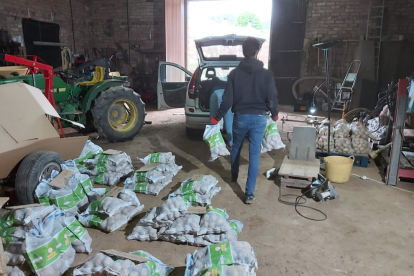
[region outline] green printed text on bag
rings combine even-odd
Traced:
[[[184,194],[189,193],[193,193],[194,191],[193,189],[194,181],[189,181],[185,183],[184,183],[182,187],[182,193]]]
[[[90,203],[89,210],[90,208],[90,213],[94,214],[95,213],[99,214],[100,212],[103,200],[107,197],[105,196],[101,198],[101,199],[93,201],[94,202]]]
[[[139,193],[143,193],[145,194],[147,192],[148,184],[147,182],[138,182],[134,187],[133,191]]]
[[[98,159],[97,165],[96,166],[96,170],[100,173],[107,172],[106,164],[108,163],[108,160],[110,156],[111,155],[101,154]]]
[[[237,234],[239,234],[238,228],[236,223],[234,222],[230,222],[232,223],[229,223],[231,229]]]
[[[67,227],[71,233],[72,232],[77,239],[81,239],[82,236],[86,233],[86,229],[80,224],[78,220],[75,219],[71,224],[67,226]]]
[[[69,249],[71,245],[70,236],[70,232],[68,228],[65,227],[53,237],[56,243],[56,247],[60,254],[60,255],[64,253]]]
[[[88,194],[92,192],[92,185],[89,178],[87,178],[87,179],[81,182],[80,185],[82,186],[85,193]]]
[[[214,266],[214,267],[203,270],[201,276],[224,276],[223,271],[223,266]]]
[[[274,122],[266,126],[265,130],[264,135],[263,137],[267,137],[272,135],[279,134],[279,133],[276,122]]]
[[[0,223],[1,223],[0,227],[2,228],[6,228],[11,226],[14,225],[15,225],[14,212],[15,211],[10,211],[4,215],[1,219]]]
[[[192,192],[188,192],[184,194],[183,195],[183,200],[186,202],[191,204],[192,205],[197,205],[197,193],[193,191]]]
[[[160,274],[156,272],[156,265],[154,261],[148,261],[144,263],[146,264],[148,268],[150,273],[149,272],[149,276],[160,276]]]
[[[49,197],[39,197],[35,196],[38,202],[38,203],[42,203],[46,206],[50,206],[50,201]]]
[[[35,271],[36,271],[50,265],[58,259],[60,255],[60,253],[57,247],[57,244],[55,239],[50,239],[52,240],[45,244],[40,247],[35,249],[30,252],[27,253],[27,256],[30,260],[31,264],[33,267]]]
[[[152,153],[150,156],[149,163],[159,163],[161,153]]]
[[[98,227],[99,229],[100,227],[100,223],[101,225],[102,220],[99,216],[95,215],[93,215],[93,216],[89,222],[89,225]]]
[[[148,173],[149,172],[136,172],[135,177],[136,175],[136,181],[139,182],[144,182],[146,181],[146,177]]]
[[[62,210],[67,210],[75,207],[77,202],[77,199],[73,192],[70,194],[65,196],[54,198],[56,199],[50,199],[50,202],[58,207]]]
[[[74,196],[78,199],[78,202],[83,200],[86,196],[85,192],[83,188],[80,184],[77,184],[77,186],[75,190],[73,192]]]
[[[211,262],[213,266],[228,265],[234,264],[233,263],[233,257],[231,251],[231,247],[229,242],[222,242],[224,243],[214,244],[209,246],[209,251]]]
[[[76,165],[77,164],[83,163],[84,160],[89,159],[93,156],[93,153],[90,151],[86,153],[84,157],[80,158],[78,158],[74,159]]]
[[[222,136],[220,132],[218,132],[214,134],[206,139],[205,140],[208,145],[209,145],[210,149],[214,148],[224,143],[223,137]]]

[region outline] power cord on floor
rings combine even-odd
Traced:
[[[370,180],[377,183],[385,185],[386,184],[382,182],[368,177],[364,175],[362,176],[355,174],[351,173],[352,176],[358,177],[364,180]],[[388,186],[405,192],[406,192],[414,194],[414,192],[412,191],[407,190],[403,189],[393,186]]]
[[[305,197],[304,196],[308,193],[319,188],[320,187],[312,187],[304,192],[300,196],[292,194],[286,194],[282,195],[281,184],[279,186],[279,194],[278,201],[283,204],[293,206],[295,206],[295,211],[301,216],[306,219],[308,219],[314,221],[323,221],[327,219],[327,215],[325,213],[318,209],[308,206],[304,205],[307,201]],[[323,219],[316,219],[308,217],[299,212],[298,207],[307,208],[318,212],[322,214],[324,217]],[[296,196],[295,202],[291,202],[282,200],[282,196],[283,198],[285,196]],[[300,201],[303,200],[303,202]]]

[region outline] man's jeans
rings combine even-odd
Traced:
[[[249,114],[240,115],[235,113],[233,124],[233,145],[231,155],[231,169],[233,178],[238,176],[240,161],[240,154],[246,134],[249,134],[249,160],[248,175],[245,193],[247,195],[254,195],[254,192],[259,169],[261,145],[267,121],[267,116],[263,115]]]
[[[224,89],[221,89],[214,91],[210,98],[210,118],[215,116],[219,109],[222,101],[222,97],[224,93]],[[234,145],[233,144],[233,114],[231,110],[230,110],[225,114],[224,118],[225,130],[226,128],[227,135],[226,137],[230,146]]]

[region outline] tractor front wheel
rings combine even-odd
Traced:
[[[144,124],[145,114],[145,105],[142,101],[140,96],[130,88],[120,87],[112,87],[102,92],[100,96],[95,101],[92,111],[94,125],[99,134],[109,141],[114,142],[122,142],[132,140],[140,131]]]

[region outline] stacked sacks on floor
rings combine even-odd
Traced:
[[[147,252],[139,250],[140,251],[130,252],[132,254],[148,258],[149,261],[135,265],[134,263],[129,260],[119,259],[100,253],[97,254],[80,267],[74,269],[73,274],[74,276],[105,275],[140,276],[144,275],[151,276],[167,276],[175,269],[170,267],[169,267]]]
[[[125,188],[133,191],[139,193],[154,195],[158,195],[162,189],[172,182],[173,177],[183,168],[175,164],[175,156],[170,152],[165,153],[154,153],[149,155],[144,158],[138,158],[138,160],[142,162],[146,165],[153,164],[153,166],[145,166],[141,169],[135,172],[134,175],[126,179],[124,183],[125,184]]]
[[[140,212],[143,210],[144,206],[140,202],[135,193],[129,190],[123,190],[115,196],[105,196],[102,198],[91,202],[85,211],[79,215],[79,220],[85,227],[96,227],[106,232],[112,232],[118,229],[124,225]]]
[[[2,217],[0,226],[7,264],[8,275],[24,275],[22,271],[32,270],[37,275],[45,276],[58,275],[62,275],[70,266],[74,260],[76,252],[81,253],[89,253],[92,251],[91,247],[92,239],[87,232],[74,217],[67,217],[60,209],[55,206],[42,206],[36,207],[13,210],[7,213]]]
[[[255,276],[257,267],[257,259],[255,255],[253,247],[248,242],[242,241],[233,241],[229,242],[226,242],[209,245],[201,250],[195,250],[194,255],[188,254],[186,260],[186,265],[185,276],[207,276],[216,275],[231,276],[235,275],[240,276]]]

